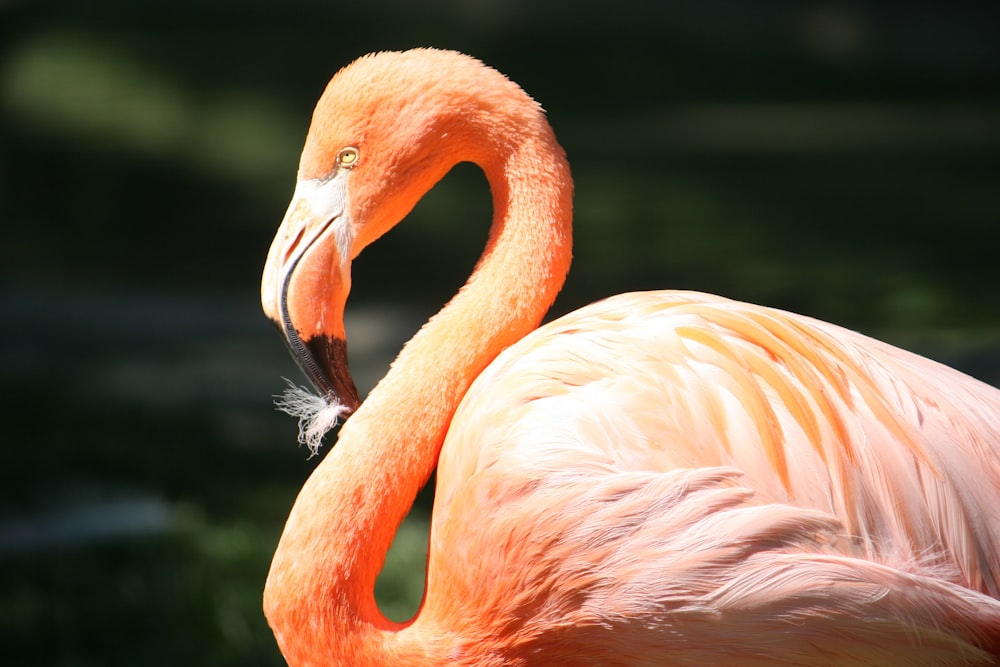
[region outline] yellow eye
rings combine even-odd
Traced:
[[[339,151],[336,157],[336,163],[339,168],[350,169],[357,165],[359,158],[359,152],[358,148],[352,146],[348,146]]]

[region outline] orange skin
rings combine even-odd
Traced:
[[[1000,391],[932,361],[811,318],[691,292],[621,294],[536,329],[562,284],[570,264],[572,187],[568,164],[540,108],[517,85],[471,58],[452,52],[419,50],[366,56],[335,75],[317,106],[299,165],[299,186],[268,256],[262,287],[263,310],[282,327],[303,368],[329,400],[353,412],[332,449],[302,488],[286,524],[265,587],[264,610],[286,660],[294,667],[329,665],[1000,665]],[[343,316],[353,257],[399,221],[452,166],[464,160],[481,165],[494,193],[494,217],[487,246],[468,283],[404,348],[386,376],[358,408],[343,352]],[[412,621],[400,625],[383,618],[374,601],[374,583],[396,530],[436,466],[438,475],[424,602]]]

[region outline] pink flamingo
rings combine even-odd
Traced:
[[[568,164],[540,108],[517,85],[474,59],[454,52],[416,50],[366,56],[337,73],[320,99],[302,153],[295,195],[268,255],[262,286],[263,309],[281,327],[296,358],[327,403],[304,428],[313,444],[336,416],[353,411],[333,448],[300,491],[277,549],[265,589],[265,611],[280,647],[292,667],[328,665],[1000,665],[1000,391],[940,364],[830,324],[790,313],[693,292],[665,291],[618,295],[536,328],[562,285],[570,263],[572,185]],[[347,368],[343,314],[353,257],[398,222],[452,166],[465,160],[481,165],[491,185],[495,211],[487,247],[467,283],[406,345],[385,377],[361,405]],[[397,527],[436,466],[438,473],[424,601],[410,623],[391,623],[378,611],[372,589]]]

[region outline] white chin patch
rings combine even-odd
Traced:
[[[348,407],[336,402],[331,402],[286,379],[288,386],[281,396],[275,396],[275,404],[278,409],[298,419],[298,442],[308,447],[313,457],[321,449],[323,436],[337,425],[341,417],[350,411]]]

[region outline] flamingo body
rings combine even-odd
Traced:
[[[569,270],[572,184],[565,158],[536,103],[502,75],[457,52],[417,50],[368,56],[337,73],[319,102],[301,159],[297,192],[269,253],[262,288],[263,309],[280,325],[297,360],[336,414],[352,412],[333,448],[302,488],[282,535],[265,588],[265,610],[282,652],[292,667],[328,665],[1000,665],[1000,391],[947,367],[853,332],[803,316],[692,292],[665,291],[618,295],[536,328]],[[495,212],[487,248],[466,285],[403,349],[389,373],[359,406],[348,371],[342,319],[353,257],[398,221],[453,164],[467,159],[480,165],[491,183]],[[410,623],[394,624],[380,615],[371,590],[395,531],[435,467],[438,475],[423,605]]]
[[[444,615],[468,617],[487,590],[537,592],[557,581],[564,590],[523,631],[532,650],[557,651],[563,634],[607,644],[606,664],[776,664],[829,664],[809,654],[823,643],[839,646],[838,664],[947,664],[964,647],[929,633],[906,659],[886,636],[953,622],[971,637],[998,638],[1000,604],[994,599],[1000,562],[991,544],[1000,543],[997,513],[982,514],[998,493],[1000,425],[993,410],[997,390],[937,363],[845,329],[806,317],[694,292],[663,291],[619,295],[577,311],[533,332],[500,355],[473,384],[456,413],[440,456],[425,613],[441,603]],[[524,599],[500,597],[485,607],[488,620],[506,603],[513,618]],[[514,572],[497,573],[497,560],[519,564]],[[876,618],[890,607],[905,623]],[[456,558],[455,546],[469,543],[470,558]],[[662,617],[663,628],[638,621]]]

